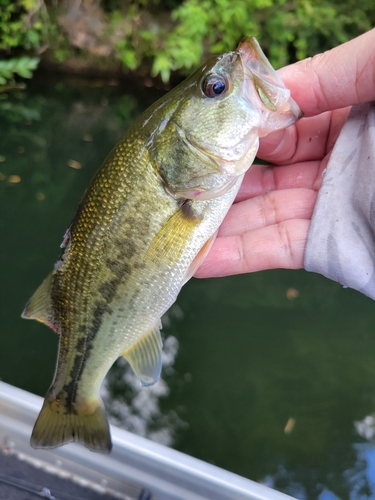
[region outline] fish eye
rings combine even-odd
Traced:
[[[214,98],[225,93],[228,88],[228,82],[224,76],[220,75],[213,74],[208,76],[202,83],[202,90],[205,95],[210,98]]]

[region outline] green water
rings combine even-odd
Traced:
[[[191,280],[183,289],[176,304],[164,319],[165,356],[162,382],[141,391],[125,363],[119,362],[111,371],[104,385],[103,394],[112,422],[202,459],[295,496],[300,499],[375,499],[374,445],[375,425],[375,303],[353,290],[346,290],[322,277],[300,271],[271,271],[250,275],[211,280]],[[59,246],[81,196],[92,175],[134,117],[160,95],[155,91],[95,81],[40,75],[24,90],[0,95],[0,379],[43,396],[53,377],[58,337],[43,325],[20,319],[20,314],[28,298],[50,270],[59,253]],[[288,421],[289,433],[283,431]]]

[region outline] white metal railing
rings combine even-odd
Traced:
[[[7,448],[8,452],[18,455],[22,459],[50,471],[87,485],[98,490],[114,493],[120,498],[128,500],[138,498],[140,492],[144,487],[152,492],[152,498],[163,500],[296,500],[289,496],[227,471],[144,438],[112,426],[113,451],[109,456],[91,452],[81,445],[71,444],[51,450],[35,450],[28,445],[31,431],[42,404],[42,398],[0,381],[0,446]]]

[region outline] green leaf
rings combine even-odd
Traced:
[[[24,78],[31,78],[33,72],[37,67],[39,62],[39,58],[23,56],[23,57],[5,60],[0,61],[0,75],[4,81],[13,79],[13,75],[16,74]]]

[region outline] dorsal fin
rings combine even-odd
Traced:
[[[122,354],[122,355],[130,364],[133,370],[140,380],[143,386],[153,385],[159,378],[162,365],[161,353],[162,347],[162,342],[159,329],[156,325],[147,332],[133,345]]]
[[[53,312],[53,306],[51,298],[52,278],[53,270],[46,278],[38,288],[29,300],[21,316],[26,319],[34,319],[47,325],[57,333],[60,333],[59,329],[55,323]]]

